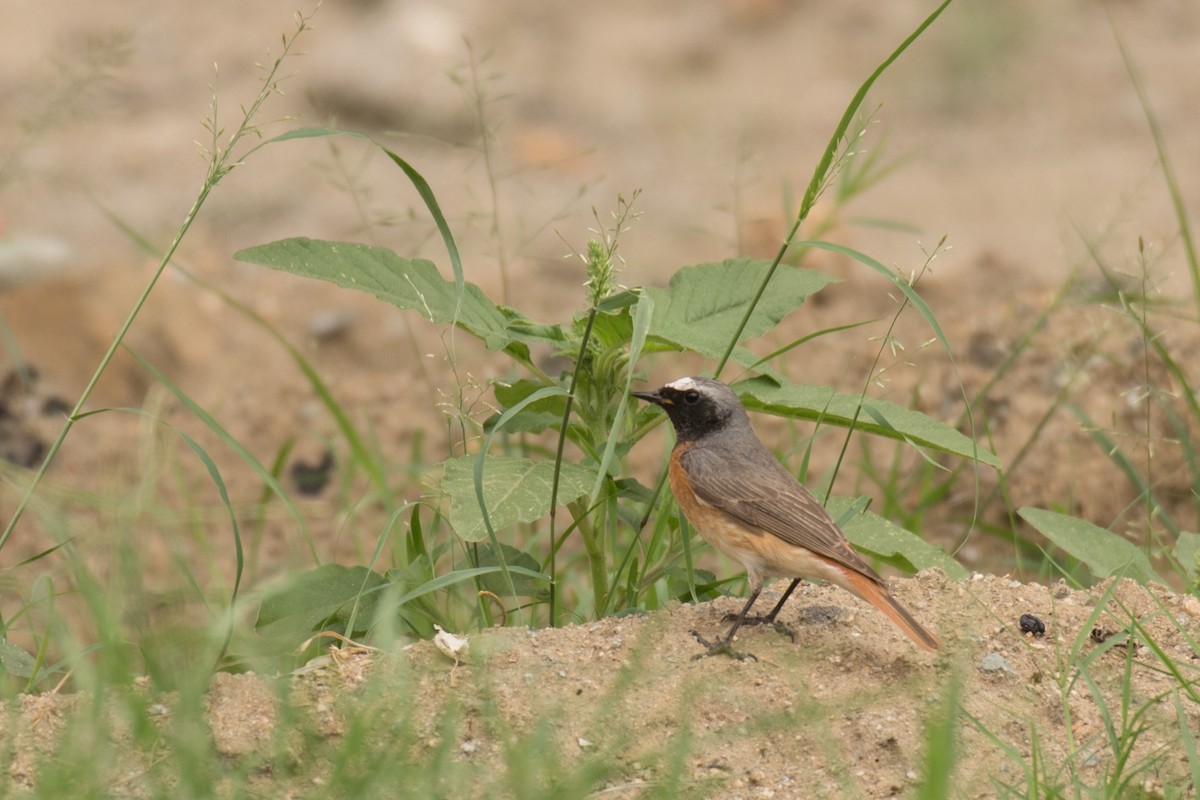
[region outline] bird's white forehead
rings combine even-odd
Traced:
[[[679,391],[686,391],[698,388],[698,383],[691,377],[682,377],[668,384],[667,387]]]

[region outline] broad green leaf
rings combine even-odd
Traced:
[[[501,544],[499,552],[508,568],[514,573],[512,590],[518,595],[535,597],[540,599],[548,594],[547,587],[548,577],[542,574],[540,563],[530,554],[510,545]],[[484,588],[500,596],[509,591],[497,569],[497,572],[488,573],[480,577],[480,582]],[[479,547],[477,561],[480,567],[498,567],[501,561],[490,543]]]
[[[633,327],[633,320],[628,309],[623,309],[617,313],[605,314],[598,314],[594,320],[591,335],[593,346],[601,352],[610,348],[626,346],[634,336]],[[572,356],[578,353],[578,340],[570,342]]]
[[[622,310],[630,307],[637,303],[642,295],[641,290],[635,289],[625,289],[615,294],[611,295],[600,302],[597,306],[597,310],[602,313],[607,314]]]
[[[734,385],[747,408],[778,416],[815,421],[847,428],[854,419],[855,412],[861,401],[862,409],[855,424],[856,429],[872,434],[909,442],[943,452],[978,460],[982,463],[998,468],[1001,464],[997,457],[954,428],[923,414],[887,401],[836,392],[828,387],[794,384],[779,384],[768,378],[760,377]]]
[[[511,414],[504,424],[503,430],[508,433],[525,432],[540,432],[547,429],[557,430],[561,426],[566,399],[566,391],[562,389],[562,393],[529,402],[517,412]],[[522,379],[509,384],[494,383],[493,391],[503,413],[509,413],[511,409],[525,401],[532,394],[547,387],[540,381]],[[496,414],[484,421],[485,430],[489,432],[493,431],[502,414]],[[575,440],[576,424],[572,422],[571,439]]]
[[[323,241],[300,237],[282,240],[242,250],[235,254],[235,259],[289,272],[299,276],[328,281],[342,287],[367,292],[402,309],[419,311],[428,321],[441,324],[455,323],[482,339],[490,350],[500,350],[511,344],[512,338],[505,315],[475,284],[466,283],[460,308],[454,281],[446,281],[432,262],[421,259],[404,259],[388,249],[353,243]]]
[[[748,259],[735,259],[717,263],[709,263],[682,268],[673,275],[667,288],[645,288],[644,292],[655,304],[649,334],[714,359],[721,357],[735,332],[758,285],[770,266],[770,262]],[[763,296],[742,333],[741,339],[752,339],[767,333],[788,314],[798,309],[805,299],[836,279],[823,273],[801,268],[781,267],[773,279],[770,291]]]
[[[854,510],[855,502],[852,498],[835,497],[830,499],[827,510],[837,520],[846,536],[855,548],[897,568],[912,572],[931,567],[939,568],[953,579],[960,580],[970,577],[968,571],[939,547],[923,540],[913,533],[871,512]]]
[[[503,409],[510,409],[546,385],[541,382],[527,379],[521,379],[508,384],[500,383],[493,384],[493,392],[498,402]],[[556,415],[561,420],[566,400],[566,394],[542,398],[523,407],[522,412]],[[505,430],[511,430],[510,423],[505,425]]]
[[[490,456],[486,458],[483,480],[484,499],[493,528],[497,530],[522,522],[531,522],[546,516],[550,510],[550,498],[553,479],[553,462],[516,457]],[[441,488],[450,498],[449,522],[459,536],[468,541],[481,541],[488,536],[475,491],[474,472],[476,455],[452,458],[445,461]],[[594,477],[593,469],[571,464],[562,464],[558,499],[560,504],[566,504],[586,494]]]
[[[1047,510],[1025,507],[1018,510],[1019,515],[1059,548],[1085,564],[1096,578],[1103,579],[1118,573],[1143,583],[1159,580],[1145,554],[1132,543],[1109,531],[1084,520]]]
[[[548,429],[557,430],[561,424],[562,414],[555,414],[548,412],[533,412],[526,410],[522,410],[508,419],[504,427],[506,433],[539,433]],[[493,430],[499,415],[494,415],[484,421],[484,430],[488,432]]]
[[[1176,545],[1172,552],[1173,557],[1182,565],[1191,581],[1196,582],[1200,572],[1200,534],[1182,531],[1178,536]]]
[[[457,302],[462,300],[465,287],[464,274],[460,256],[451,231],[434,193],[427,181],[410,163],[388,148],[360,132],[321,127],[306,127],[289,131],[268,141],[267,143],[328,136],[345,136],[366,141],[377,147],[404,172],[424,202],[441,234],[447,250],[455,280],[455,294]]]
[[[5,639],[0,639],[0,677],[7,675],[28,679],[32,677],[36,668],[35,658],[21,648]]]
[[[510,333],[526,342],[538,342],[548,344],[558,349],[569,349],[571,340],[567,333],[561,325],[537,323],[526,318],[517,312],[501,305],[500,310],[507,322]]]
[[[357,597],[362,594],[356,617],[364,630],[372,620],[379,594],[371,590],[383,585],[387,582],[383,576],[362,566],[349,568],[338,564],[326,564],[295,576],[279,589],[270,593],[262,602],[255,625],[257,631],[265,635],[287,632],[297,635],[314,632],[329,624],[344,624],[348,621]]]

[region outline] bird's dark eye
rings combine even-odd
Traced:
[[[686,404],[695,404],[700,398],[700,394],[697,390],[693,389],[685,392],[682,396]]]

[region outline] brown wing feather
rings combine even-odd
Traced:
[[[770,533],[791,544],[802,547],[850,568],[875,582],[881,582],[880,578],[851,547],[838,527],[816,498],[764,449],[730,455],[726,449],[719,453],[712,449],[697,445],[690,448],[679,457],[699,500],[718,509],[744,525]]]

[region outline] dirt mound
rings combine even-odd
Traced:
[[[353,649],[319,659],[291,677],[216,674],[208,695],[205,716],[212,745],[231,764],[254,765],[252,785],[269,796],[298,796],[321,783],[340,746],[360,741],[363,713],[383,711],[395,747],[416,761],[447,751],[473,797],[506,783],[515,747],[534,739],[567,774],[597,760],[607,765],[596,786],[607,797],[636,797],[670,779],[710,797],[888,797],[909,793],[923,778],[927,729],[956,685],[958,692],[956,781],[985,794],[993,779],[1022,785],[1032,750],[1050,775],[1074,774],[1088,784],[1103,781],[1116,767],[1105,725],[1143,725],[1130,758],[1150,758],[1161,781],[1182,780],[1189,769],[1177,742],[1179,708],[1186,709],[1189,728],[1200,724],[1200,708],[1166,701],[1181,694],[1168,662],[1186,664],[1195,657],[1186,638],[1198,634],[1200,608],[1194,599],[1126,581],[1081,592],[980,575],[959,583],[931,571],[894,584],[897,597],[938,631],[945,646],[937,656],[924,655],[899,636],[882,616],[836,588],[805,585],[782,616],[797,641],[771,630],[749,630],[737,645],[755,659],[693,658],[700,650],[690,631],[713,632],[739,604],[736,598],[555,629],[496,629],[471,636],[469,656],[458,666],[426,640],[392,654]],[[14,754],[5,782],[29,787],[38,757],[51,756],[74,711],[89,705],[77,696],[20,697],[3,718],[0,746]],[[139,778],[156,758],[170,763],[173,755],[127,748],[109,770],[115,795],[139,796]],[[179,713],[170,697],[145,700],[152,725]],[[1044,636],[1021,632],[1021,614],[1035,615],[1045,624]],[[1137,721],[1120,713],[1123,692]]]

